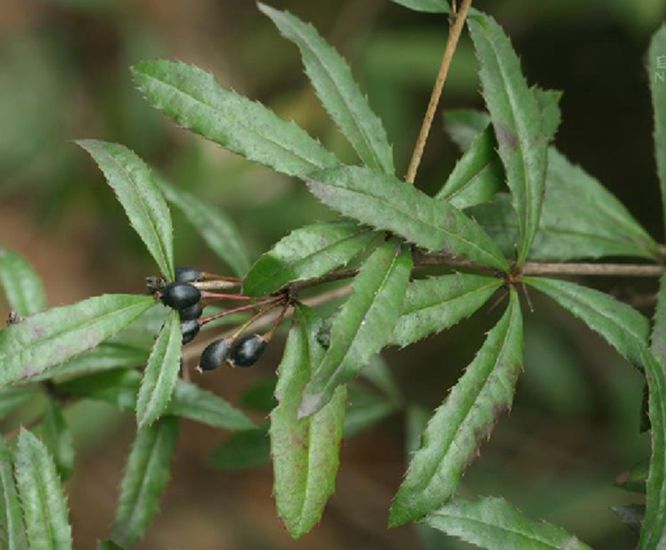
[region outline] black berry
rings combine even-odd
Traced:
[[[233,366],[240,367],[249,367],[255,364],[262,355],[267,347],[268,343],[262,336],[256,334],[243,337],[235,342],[230,352],[230,362]]]
[[[171,283],[164,288],[161,295],[161,301],[167,306],[180,310],[196,304],[201,300],[201,291],[189,283],[176,283]]]
[[[213,342],[205,348],[201,356],[199,364],[200,369],[204,371],[210,371],[218,368],[225,362],[229,355],[231,342],[227,339],[221,339]]]
[[[187,283],[198,282],[203,278],[203,273],[199,270],[195,268],[189,267],[175,267],[175,282]]]
[[[182,342],[183,344],[187,344],[195,338],[198,333],[200,329],[199,323],[195,320],[189,320],[181,322]]]
[[[204,307],[200,304],[196,304],[179,310],[180,319],[183,321],[197,319],[201,317]]]

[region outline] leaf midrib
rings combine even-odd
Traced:
[[[319,163],[299,154],[286,147],[283,143],[274,140],[267,136],[261,134],[252,128],[243,123],[241,119],[234,117],[233,119],[235,123],[244,128],[247,132],[260,139],[268,142],[292,156],[312,166],[317,169],[322,169],[333,166],[324,165]],[[221,116],[226,116],[224,112],[216,108],[203,100],[188,92],[184,91],[172,84],[158,78],[145,72],[141,72],[145,77],[156,82],[159,85],[166,87],[187,98],[201,105],[205,108]],[[273,113],[269,111],[270,115],[276,116],[282,122],[286,122]],[[218,86],[223,91],[227,93],[227,91]],[[326,153],[330,153],[322,148]],[[313,139],[306,135],[305,137]]]

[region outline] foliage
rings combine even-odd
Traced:
[[[211,74],[189,64],[165,60],[143,61],[132,66],[132,78],[148,102],[179,124],[242,157],[301,180],[315,198],[345,219],[308,224],[291,232],[252,263],[240,231],[229,216],[162,177],[126,146],[94,140],[78,142],[96,161],[159,272],[147,282],[147,295],[109,294],[48,310],[44,285],[26,259],[14,251],[0,250],[0,281],[14,314],[0,334],[0,416],[4,417],[41,392],[48,396],[35,433],[21,428],[14,443],[0,441],[0,485],[4,505],[0,517],[0,543],[9,548],[72,548],[66,498],[60,481],[74,470],[75,446],[64,408],[72,400],[97,400],[136,414],[138,430],[127,460],[116,516],[105,548],[130,548],[142,538],[156,514],[168,481],[182,418],[233,432],[211,455],[209,463],[220,468],[248,467],[272,460],[277,513],[294,539],[304,536],[318,523],[335,487],[342,441],[395,413],[408,412],[411,457],[405,477],[392,503],[390,526],[420,521],[421,534],[429,527],[484,548],[589,548],[558,526],[529,519],[502,498],[461,499],[461,480],[502,414],[510,410],[523,364],[523,316],[519,291],[529,286],[549,296],[599,334],[645,377],[651,448],[648,462],[627,474],[622,486],[646,492],[639,548],[653,550],[666,546],[666,284],[662,278],[654,322],[609,295],[575,283],[538,275],[545,259],[564,269],[568,260],[631,257],[662,265],[665,250],[602,184],[551,146],[560,121],[560,92],[529,85],[508,36],[493,18],[474,8],[468,22],[487,111],[448,112],[444,124],[464,152],[434,197],[402,180],[396,173],[392,148],[382,120],[375,114],[343,57],[311,26],[290,13],[259,4],[260,9],[299,50],[308,77],[325,110],[358,157],[358,164],[344,163],[294,122],[283,120],[266,107],[220,85]],[[269,416],[260,426],[220,397],[184,379],[193,348],[183,337],[187,321],[211,343],[212,322],[228,316],[242,325],[224,336],[231,344],[231,365],[244,366],[237,338],[257,320],[276,319],[270,331],[254,336],[251,364],[278,335],[279,324],[288,316],[293,317],[272,397],[264,385],[243,402]],[[421,409],[410,404],[379,355],[390,345],[404,347],[454,326],[484,307],[494,296],[509,303],[469,365],[427,422]],[[203,308],[213,301],[232,300],[246,304],[188,320],[187,306],[160,306],[180,274],[175,265],[173,224],[169,204],[176,207],[213,251],[238,277],[199,273],[188,281]],[[666,27],[659,29],[649,51],[657,165],[663,193],[666,188],[666,85],[654,76],[656,59],[666,48]],[[328,312],[305,305],[306,290],[348,279],[354,282],[314,296],[315,305],[332,298],[345,299],[338,309]],[[425,13],[456,14],[444,0],[395,0],[399,4]],[[419,268],[430,266],[441,270],[423,277]]]

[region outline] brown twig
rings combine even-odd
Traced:
[[[405,178],[407,182],[414,183],[428,137],[449,71],[450,67],[472,0],[463,0],[461,5],[452,16],[452,23],[439,70],[431,95],[430,99],[415,146]]]

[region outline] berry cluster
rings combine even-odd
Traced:
[[[218,339],[207,346],[201,356],[198,371],[210,371],[218,368],[225,362],[233,367],[249,367],[255,364],[263,354],[274,333],[284,317],[289,305],[289,298],[284,295],[272,296],[255,301],[250,297],[239,294],[226,294],[213,291],[240,287],[241,281],[235,278],[218,276],[189,267],[180,267],[175,269],[175,281],[167,284],[164,282],[155,288],[154,278],[148,283],[163,304],[178,311],[180,316],[183,345],[191,342],[198,334],[202,326],[227,315],[255,310],[259,310],[231,336]],[[243,331],[259,318],[271,310],[281,306],[282,310],[275,324],[267,333],[262,335],[254,333],[242,336]],[[202,317],[204,309],[210,303],[223,300],[236,301],[250,301],[246,305],[222,311],[206,317]]]

